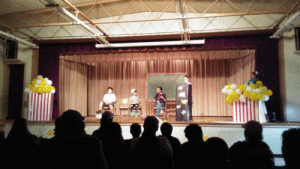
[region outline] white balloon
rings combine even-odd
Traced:
[[[53,89],[49,92],[53,94],[56,92],[55,89]]]
[[[40,85],[38,84],[41,84],[41,80],[37,80],[36,83],[36,84]]]
[[[53,82],[50,80],[49,80],[46,82],[48,86],[51,86]]]
[[[228,85],[226,85],[225,88],[228,89]]]
[[[257,93],[261,93],[261,90],[260,89],[256,89]]]
[[[270,100],[269,99],[269,96],[265,95],[264,94],[264,98],[261,100],[266,101]]]
[[[231,90],[235,91],[237,89],[237,85],[236,84],[232,84],[231,86]]]
[[[228,90],[229,89],[223,88],[222,91],[223,94],[227,94]]]
[[[38,88],[38,84],[35,84],[35,88]]]
[[[249,92],[253,91],[252,90],[252,88],[250,87],[246,87],[246,91]]]
[[[241,95],[239,99],[241,102],[246,102],[246,97],[243,95]]]
[[[42,78],[43,76],[42,75],[38,75],[37,78],[38,79]]]
[[[241,96],[242,92],[240,89],[236,89],[236,93],[237,92],[239,96],[240,94]]]
[[[233,91],[232,90],[228,90],[227,92],[228,96],[229,94],[230,96]]]
[[[47,84],[47,80],[48,81],[50,80],[48,78],[44,78],[44,80]]]
[[[24,90],[26,93],[30,93],[32,91],[28,88],[24,88],[26,89]]]

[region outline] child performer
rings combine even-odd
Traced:
[[[140,102],[140,98],[138,97],[137,96],[137,91],[136,89],[132,89],[131,92],[132,96],[130,98],[131,105],[130,109],[131,113],[130,112],[131,116],[139,117],[138,116],[138,111]]]

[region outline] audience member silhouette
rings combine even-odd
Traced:
[[[102,115],[102,117],[100,121],[100,125],[99,129],[95,130],[92,134],[92,136],[96,137],[101,140],[102,140],[106,132],[106,131],[109,127],[109,125],[113,122],[114,114],[109,111],[105,111]]]
[[[230,169],[232,168],[228,160],[228,146],[226,142],[222,139],[217,137],[213,137],[211,138],[210,138],[204,143],[205,165],[204,165],[206,169]]]
[[[300,167],[300,129],[298,128],[292,128],[294,129],[290,129],[283,132],[282,137],[282,153],[286,164],[286,168],[289,169],[299,169]]]
[[[158,129],[158,119],[153,116],[149,116],[145,119],[144,124],[144,130],[141,137],[136,139],[132,139],[131,154],[132,154],[131,158],[131,162],[133,169],[143,168],[144,169],[169,169],[173,167],[173,155],[171,146],[168,140],[164,137],[156,137],[156,133]]]
[[[18,118],[14,120],[12,127],[6,139],[5,144],[6,151],[5,158],[5,165],[7,165],[3,168],[14,168],[29,167],[34,168],[35,166],[28,165],[28,161],[32,160],[37,158],[36,150],[37,144],[37,137],[31,134],[28,129],[27,126],[26,120],[23,118]]]
[[[42,161],[45,168],[102,168],[106,169],[107,167],[106,161],[103,152],[101,143],[98,139],[93,137],[86,134],[84,129],[85,127],[85,123],[84,119],[78,111],[72,110],[68,110],[64,112],[56,123],[55,134],[58,138],[62,138],[60,144],[53,150],[49,152],[44,154]]]
[[[233,168],[238,169],[243,168],[248,169],[269,169],[274,168],[274,163],[273,154],[269,147],[266,143],[262,141],[263,139],[262,133],[263,131],[262,125],[258,122],[254,121],[248,121],[243,127],[245,128],[244,133],[246,140],[241,142],[240,141],[232,145],[229,150],[229,159],[231,164]]]
[[[103,151],[105,156],[108,163],[108,168],[111,169],[127,168],[129,161],[129,153],[122,135],[122,132],[120,124],[115,122],[112,122],[107,129],[105,134],[103,138],[102,139],[103,147]]]
[[[130,151],[131,143],[133,139],[138,138],[140,137],[141,131],[141,125],[137,123],[133,123],[130,127],[130,132],[132,136],[132,139],[125,140],[125,141],[128,151]]]
[[[173,130],[173,126],[169,123],[166,122],[162,124],[160,128],[161,132],[163,137],[166,137],[169,141],[172,147],[173,153],[174,163],[174,167],[176,168],[180,167],[178,166],[178,162],[180,159],[181,145],[180,141],[176,138],[172,136],[171,135]]]
[[[204,145],[202,129],[198,124],[190,124],[184,129],[185,135],[188,140],[187,142],[183,143],[181,148],[182,150],[182,154],[180,162],[180,168],[198,168],[203,165],[204,157]]]

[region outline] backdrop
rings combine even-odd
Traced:
[[[65,54],[60,56],[59,67],[60,77],[59,81],[60,97],[60,113],[70,109],[74,109],[79,111],[85,116],[93,116],[98,109],[99,104],[107,90],[108,87],[113,87],[117,98],[116,108],[118,114],[118,108],[124,103],[120,100],[131,97],[130,90],[133,88],[137,89],[139,98],[141,98],[142,114],[153,115],[153,100],[147,100],[145,86],[147,82],[147,75],[150,73],[187,73],[193,86],[193,116],[232,116],[232,107],[227,105],[225,101],[225,96],[221,93],[221,89],[229,83],[244,84],[250,79],[250,72],[255,71],[255,49],[249,49],[208,50],[197,50],[194,48],[177,47],[165,48],[137,48],[129,50],[116,49],[104,52]]]

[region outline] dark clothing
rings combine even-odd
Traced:
[[[256,169],[260,168],[267,169],[272,169],[274,166],[274,161],[273,154],[269,147],[265,142],[261,141],[255,142],[250,142],[244,141],[242,142],[238,142],[232,145],[229,150],[229,160],[233,168],[236,169],[244,168],[247,169]]]
[[[166,95],[162,93],[157,93],[154,98],[155,105],[157,101],[160,101],[160,103],[164,103],[165,106],[166,99]]]
[[[57,169],[74,168],[98,168],[107,169],[105,158],[103,154],[101,142],[97,138],[84,134],[82,135],[70,135],[65,137],[57,147],[48,152],[41,155],[41,161],[43,165],[43,168],[53,169],[59,168]]]
[[[140,138],[134,139],[132,140],[131,149],[131,159],[130,163],[134,166],[131,167],[134,169],[141,169],[139,168],[148,169],[169,169],[173,168],[173,155],[171,146],[167,138],[164,137],[146,136],[145,135]]]
[[[172,136],[165,136],[169,141],[171,145],[173,153],[174,163],[174,168],[179,168],[179,164],[181,149],[181,145],[180,141],[176,138]]]
[[[131,104],[130,111],[132,112],[134,109],[137,113],[138,112],[139,106],[139,104]]]
[[[201,167],[204,163],[204,144],[201,142],[193,143],[195,142],[186,142],[182,144],[181,149],[182,150],[180,164],[180,168],[185,168],[190,169],[197,168],[201,168]]]

